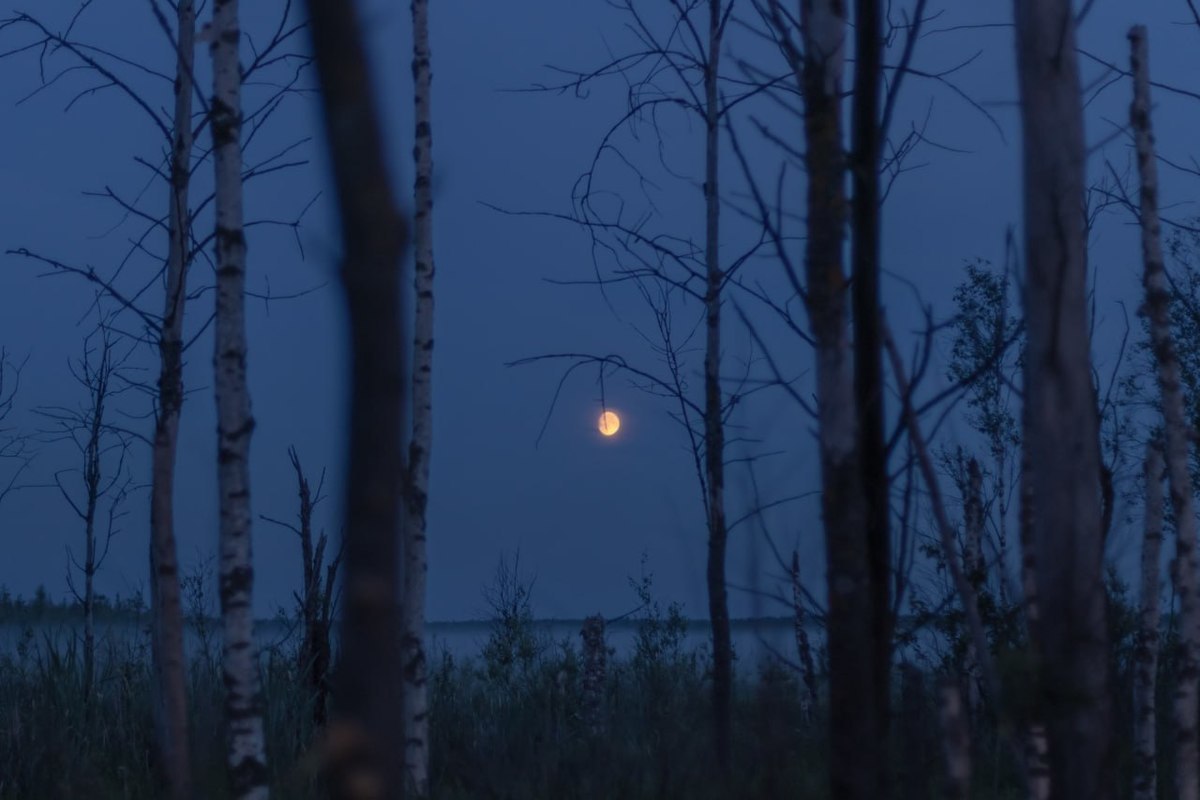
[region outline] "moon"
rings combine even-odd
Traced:
[[[601,434],[606,437],[613,437],[618,431],[621,424],[620,418],[614,411],[606,410],[600,416],[598,420],[598,429]]]

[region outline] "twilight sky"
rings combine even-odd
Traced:
[[[521,357],[560,352],[614,353],[647,370],[661,367],[640,333],[653,333],[653,321],[634,290],[551,284],[593,276],[588,235],[564,221],[502,214],[490,207],[569,213],[572,185],[624,108],[626,87],[619,77],[599,83],[586,95],[512,91],[560,79],[547,65],[587,70],[634,46],[621,12],[602,2],[543,0],[495,3],[443,0],[432,8],[437,305],[429,615],[434,620],[474,617],[486,610],[481,595],[501,553],[520,549],[522,571],[535,576],[534,612],[546,616],[624,613],[635,601],[626,583],[645,551],[660,594],[703,617],[704,528],[692,459],[668,401],[643,393],[620,374],[605,374],[604,400],[623,415],[621,435],[606,441],[595,430],[601,396],[595,368],[579,369],[565,382],[544,433],[538,438],[566,362],[505,367]],[[927,119],[926,144],[911,156],[884,207],[885,302],[894,328],[903,336],[920,323],[910,282],[943,318],[966,260],[1005,261],[1005,232],[1019,220],[1019,136],[1009,3],[944,2],[918,47],[913,66],[931,76],[970,61],[951,76],[906,79],[892,137]],[[285,159],[310,162],[247,184],[247,220],[291,221],[314,199],[299,226],[262,225],[249,230],[250,287],[279,295],[326,284],[299,299],[249,302],[250,381],[257,426],[252,447],[254,512],[289,519],[295,512],[295,485],[285,450],[294,443],[311,474],[330,470],[318,521],[336,537],[343,452],[344,318],[334,272],[338,245],[326,164],[315,141],[305,141]],[[82,194],[107,188],[158,216],[166,190],[135,157],[157,162],[163,143],[145,113],[111,88],[67,102],[96,79],[78,70],[18,106],[39,84],[36,52],[0,59],[0,250],[23,248],[109,275],[147,225],[109,200]],[[26,363],[12,423],[30,432],[42,424],[30,409],[82,400],[66,366],[95,322],[92,288],[74,276],[48,277],[29,259],[0,254],[0,344]],[[755,507],[816,489],[811,422],[778,390],[761,392],[737,408],[731,459],[756,457],[757,497],[745,466],[732,467],[729,483],[731,520]],[[202,333],[189,352],[178,480],[177,528],[182,561],[194,565],[216,551],[215,426],[211,388],[211,338]],[[0,504],[0,582],[20,593],[63,591],[64,547],[80,539],[80,525],[54,490],[28,487]],[[1154,79],[1193,90],[1199,34],[1183,2],[1095,0],[1080,32],[1082,49],[1125,68],[1128,25],[1148,24]],[[618,132],[623,148],[652,178],[653,230],[701,241],[700,127],[664,116],[662,156],[647,128]],[[411,90],[408,4],[371,0],[364,5],[400,197],[411,196]],[[800,548],[810,589],[823,594],[817,498],[805,495],[735,529],[730,541],[730,581],[770,589],[778,577],[763,540],[763,525],[783,549]],[[1118,300],[1135,310],[1140,261],[1128,214],[1113,209],[1096,226],[1091,257],[1098,274],[1096,362],[1106,376],[1124,325]],[[168,74],[172,54],[146,0],[94,0],[71,35]],[[1084,56],[1092,177],[1129,167],[1127,142],[1113,133],[1127,118],[1130,86]],[[255,527],[256,603],[264,616],[289,600],[300,571],[293,534],[260,521]],[[126,594],[146,583],[147,492],[136,492],[98,583],[103,592]],[[290,97],[246,149],[248,164],[319,133],[315,97]],[[799,122],[765,100],[734,120],[758,179],[773,188],[780,152],[755,133],[749,114],[799,145]],[[1200,117],[1200,101],[1155,90],[1159,153],[1186,164]],[[734,258],[756,235],[736,207],[746,208],[744,177],[728,145],[723,152],[725,257]],[[776,359],[806,392],[810,354],[749,297],[736,301],[762,329]],[[752,376],[766,375],[731,302],[726,308],[727,362],[734,375],[749,357]],[[779,58],[737,27],[723,55],[727,76],[739,76],[739,58],[779,70]],[[155,231],[121,274],[122,287],[151,281],[166,235]],[[69,447],[42,443],[25,482],[44,484],[55,471],[75,466]],[[601,161],[602,186],[624,196],[633,212],[647,203],[628,171],[612,158]],[[1189,179],[1165,168],[1163,205],[1176,220],[1194,214]],[[76,2],[21,4],[0,0],[0,17],[33,7],[50,30],[62,30]],[[125,66],[119,69],[165,115],[171,104],[170,82]],[[782,302],[788,298],[774,258],[749,261],[744,274]],[[261,42],[283,3],[243,3],[244,29]],[[147,399],[131,393],[118,401],[132,430],[150,434]],[[189,305],[189,331],[200,332],[211,309],[211,292]],[[734,615],[778,610],[734,591]],[[32,40],[29,30],[0,30],[0,52]],[[46,58],[48,77],[78,63],[60,52]],[[134,478],[145,483],[148,451],[135,443]],[[793,178],[784,193],[800,214],[804,184]],[[686,331],[700,310],[680,305],[676,325]],[[208,95],[207,50],[199,49],[196,72]],[[954,419],[942,431],[945,443],[968,435]],[[698,391],[700,353],[690,352],[686,366]],[[211,162],[196,168],[201,192],[211,183]],[[1120,529],[1112,539],[1115,558],[1130,550]],[[191,284],[209,283],[210,267],[199,262]],[[247,88],[247,108],[270,87]],[[153,367],[153,354],[140,350],[136,364]],[[156,283],[146,308],[160,312]]]

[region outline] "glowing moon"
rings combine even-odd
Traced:
[[[598,422],[598,430],[603,436],[610,437],[617,433],[621,424],[619,416],[613,411],[609,410],[603,412],[600,416]]]

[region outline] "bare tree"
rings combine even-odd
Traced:
[[[880,786],[874,767],[881,764],[886,728],[874,703],[874,649],[865,498],[859,463],[859,433],[848,317],[848,283],[843,258],[846,224],[845,168],[841,97],[847,34],[845,4],[839,0],[810,0],[801,4],[802,62],[796,65],[804,91],[805,166],[808,172],[806,244],[804,258],[807,309],[816,353],[816,398],[829,602],[827,628],[830,668],[831,785],[833,797],[874,798]],[[771,7],[777,21],[783,13],[775,3]]]
[[[1046,714],[1053,798],[1112,798],[1114,785],[1103,562],[1103,537],[1097,400],[1092,379],[1086,279],[1086,251],[1084,205],[1085,147],[1073,8],[1068,0],[1015,0],[1015,17],[1024,160],[1024,299],[1027,339],[1024,379],[1024,446],[1031,543],[1034,552],[1040,615],[1032,629],[1041,664],[1041,707]]]
[[[886,733],[890,723],[890,681],[893,629],[891,609],[892,570],[890,481],[884,415],[885,386],[880,325],[881,160],[887,122],[880,119],[883,112],[883,13],[881,0],[854,0],[854,64],[851,147],[849,165],[851,187],[851,303],[853,312],[854,392],[858,426],[858,464],[864,495],[866,518],[866,551],[872,637],[870,654],[875,712],[882,736],[876,791],[878,797],[887,797],[890,784]],[[916,4],[915,25],[921,25],[924,3]],[[903,63],[895,81],[900,81],[906,67]],[[913,31],[908,42],[916,41]]]
[[[240,39],[238,0],[214,0],[211,29],[207,31],[213,63],[213,91],[211,110],[216,200],[216,288],[214,382],[218,426],[217,465],[220,522],[219,555],[220,600],[223,629],[223,670],[227,732],[227,766],[233,797],[255,800],[269,796],[263,721],[263,701],[254,635],[249,464],[249,444],[254,425],[246,379],[247,348],[245,330],[246,241],[243,226],[241,71],[238,54]]]
[[[160,724],[158,739],[172,800],[190,800],[192,795],[182,601],[174,522],[174,484],[180,419],[184,397],[183,384],[184,315],[188,270],[192,261],[190,250],[192,216],[189,201],[193,139],[192,124],[196,20],[193,0],[181,0],[177,3],[175,104],[173,110],[169,174],[168,243],[162,319],[158,337],[159,371],[151,472],[150,523],[150,570],[153,650]]]
[[[432,199],[431,67],[427,0],[412,0],[413,64],[415,111],[415,165],[413,238],[415,255],[414,268],[415,318],[411,369],[412,397],[412,428],[405,474],[404,535],[405,562],[403,611],[404,615],[403,663],[405,726],[405,756],[409,782],[417,798],[428,795],[429,753],[429,710],[425,645],[426,546],[429,476],[432,441],[432,390],[434,282]]]
[[[144,387],[154,403],[150,512],[150,566],[157,758],[172,800],[189,800],[193,795],[187,710],[187,675],[183,644],[183,614],[174,528],[174,482],[180,420],[184,400],[183,359],[186,351],[208,327],[211,317],[203,314],[190,332],[185,329],[185,304],[213,287],[188,285],[190,269],[196,259],[207,259],[205,251],[217,233],[196,238],[194,227],[197,209],[212,208],[212,195],[189,201],[195,135],[210,123],[209,107],[194,82],[195,0],[175,2],[175,31],[156,0],[148,7],[169,40],[175,61],[173,73],[133,62],[101,45],[76,38],[81,19],[96,4],[81,2],[65,27],[57,30],[37,17],[19,12],[0,22],[0,29],[13,35],[23,31],[33,38],[3,51],[6,57],[38,53],[40,84],[31,94],[43,92],[68,74],[82,72],[97,80],[76,92],[67,107],[84,97],[107,93],[119,95],[142,121],[148,122],[162,137],[166,156],[161,160],[136,158],[137,163],[168,184],[168,206],[164,214],[106,185],[102,192],[91,192],[120,208],[124,219],[138,225],[120,262],[106,273],[90,265],[76,265],[23,248],[8,251],[49,269],[49,275],[74,275],[99,288],[99,300],[115,303],[137,326],[124,333],[156,349],[160,363],[156,387]],[[245,114],[252,135],[261,132],[284,96],[294,92],[309,58],[287,48],[302,26],[289,23],[290,0],[283,3],[278,24],[258,43],[253,60],[241,71],[243,81],[271,73],[261,100]],[[304,164],[304,160],[287,158],[300,143],[293,142],[253,163],[239,166],[243,182]],[[126,69],[173,85],[175,105],[169,114],[158,100],[121,75]],[[164,287],[162,311],[146,307],[144,299],[160,276]],[[165,232],[168,252],[165,261],[152,254],[146,240]],[[126,266],[149,255],[152,278],[138,277]],[[300,220],[259,219],[253,221],[297,227]],[[198,102],[204,113],[198,121],[193,114],[193,102]],[[70,62],[55,70],[55,58]],[[288,297],[267,293],[266,299]]]
[[[13,411],[19,386],[23,363],[14,363],[6,347],[0,347],[0,463],[12,465],[0,481],[0,503],[22,486],[20,482],[21,477],[31,464],[33,456],[30,446],[29,436],[10,424],[8,420]]]
[[[1151,347],[1155,357],[1164,426],[1163,439],[1166,473],[1176,529],[1175,587],[1178,594],[1182,659],[1175,688],[1175,790],[1179,800],[1196,800],[1200,795],[1200,767],[1197,755],[1197,719],[1200,678],[1200,600],[1197,596],[1197,531],[1192,483],[1188,468],[1190,439],[1177,355],[1170,324],[1171,287],[1164,266],[1158,204],[1158,179],[1150,112],[1148,46],[1145,27],[1135,26],[1129,33],[1135,93],[1130,113],[1135,142],[1140,186],[1139,198],[1145,298],[1142,312],[1148,320]]]
[[[311,36],[321,90],[324,125],[334,173],[344,249],[341,273],[350,319],[351,397],[348,411],[349,447],[345,502],[345,574],[340,659],[335,684],[335,720],[329,732],[327,769],[332,796],[341,800],[376,798],[387,800],[404,797],[403,730],[399,602],[403,592],[399,489],[403,486],[401,427],[405,409],[402,276],[401,263],[408,234],[389,182],[380,124],[356,4],[347,0],[308,0]]]
[[[59,470],[54,473],[54,485],[84,526],[82,562],[68,546],[67,582],[69,590],[82,607],[84,618],[83,645],[83,688],[85,700],[90,704],[95,681],[95,576],[105,561],[113,538],[118,531],[116,523],[123,514],[120,509],[129,489],[130,478],[124,464],[129,447],[128,437],[111,424],[109,404],[126,386],[121,386],[119,373],[129,354],[116,353],[110,331],[102,322],[97,331],[85,338],[82,356],[76,364],[69,365],[74,379],[86,392],[85,402],[78,407],[54,406],[37,409],[39,414],[53,423],[47,434],[48,441],[67,442],[75,447],[81,460],[80,468]],[[82,590],[76,585],[74,571],[83,575]],[[82,484],[81,489],[71,485],[76,475]],[[107,502],[107,513],[100,507]]]
[[[620,121],[606,132],[588,171],[576,182],[574,197],[578,211],[572,215],[546,214],[581,225],[592,235],[594,248],[612,256],[620,264],[611,277],[602,275],[597,261],[595,280],[579,282],[601,286],[632,283],[653,313],[656,331],[642,335],[667,366],[663,375],[631,366],[623,357],[563,353],[512,362],[520,365],[545,358],[561,358],[598,367],[626,373],[648,391],[679,404],[673,415],[685,427],[701,493],[707,533],[706,584],[713,656],[711,691],[714,747],[720,769],[731,768],[733,660],[726,569],[729,529],[726,506],[727,419],[747,383],[731,388],[722,379],[722,310],[737,272],[761,246],[761,239],[735,258],[721,253],[728,245],[721,231],[720,130],[737,103],[757,94],[760,88],[722,76],[722,50],[735,3],[722,0],[670,4],[670,24],[665,35],[633,0],[622,0],[614,5],[626,13],[639,47],[589,72],[565,71],[573,78],[559,85],[539,88],[582,92],[592,81],[618,75],[629,85],[628,106]],[[622,125],[650,122],[655,138],[664,143],[659,117],[666,109],[679,109],[704,127],[703,168],[696,182],[703,198],[703,247],[684,236],[649,232],[646,222],[656,214],[651,207],[645,219],[633,218],[621,203],[615,213],[599,200],[606,194],[597,184],[598,169],[605,154],[614,154],[644,188],[647,179],[614,140]],[[700,304],[700,321],[680,338],[689,339],[702,325],[703,335],[700,400],[688,396],[682,344],[674,321],[680,298]],[[680,174],[667,167],[666,172],[677,178]]]
[[[314,491],[310,485],[294,447],[289,447],[288,455],[297,479],[299,504],[296,524],[289,523],[263,515],[262,519],[285,528],[296,534],[300,542],[302,563],[302,587],[295,597],[303,630],[298,655],[298,672],[303,683],[309,687],[313,723],[323,729],[327,721],[329,675],[331,663],[330,630],[336,579],[341,560],[341,549],[326,563],[327,536],[323,531],[313,539],[313,509],[325,498],[322,493],[325,475],[323,470]]]
[[[1147,445],[1144,469],[1145,491],[1144,524],[1141,563],[1141,596],[1135,656],[1134,693],[1134,770],[1133,787],[1135,800],[1157,800],[1156,692],[1159,645],[1160,595],[1160,554],[1163,535],[1163,485],[1164,471],[1163,456],[1160,442],[1153,441]]]

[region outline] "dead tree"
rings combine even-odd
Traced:
[[[405,560],[403,665],[405,725],[405,759],[410,783],[416,797],[428,796],[429,752],[429,729],[428,672],[425,648],[426,551],[429,474],[432,443],[432,393],[434,282],[431,102],[431,64],[428,23],[428,0],[413,0],[413,64],[415,115],[415,167],[413,237],[414,247],[414,335],[411,370],[412,392],[412,428],[405,474],[404,535]]]
[[[263,701],[254,634],[249,461],[249,443],[254,426],[246,377],[247,359],[245,320],[246,243],[243,225],[241,67],[239,60],[239,0],[215,0],[209,37],[213,68],[213,91],[210,120],[215,171],[216,245],[216,292],[214,362],[217,415],[217,468],[219,503],[219,570],[222,623],[228,779],[235,799],[258,800],[269,796],[263,721]]]
[[[302,628],[301,641],[297,655],[297,669],[301,683],[309,688],[313,723],[319,729],[326,725],[331,661],[330,630],[336,580],[341,558],[340,550],[326,564],[327,536],[323,531],[313,539],[313,510],[324,498],[322,491],[325,475],[323,470],[315,490],[311,488],[294,447],[289,447],[288,455],[297,479],[299,505],[296,524],[286,522],[263,515],[262,519],[285,528],[296,534],[300,542],[302,563],[302,589],[294,594]]]
[[[59,470],[54,473],[54,486],[83,524],[83,558],[79,560],[71,548],[67,549],[68,567],[66,575],[68,587],[83,611],[83,693],[89,709],[95,682],[95,577],[107,556],[130,484],[130,478],[124,464],[130,443],[127,436],[112,425],[110,403],[129,386],[121,383],[121,371],[130,353],[117,353],[109,330],[102,322],[99,329],[84,340],[83,354],[77,363],[69,365],[73,378],[87,395],[80,406],[53,406],[36,409],[38,414],[52,423],[46,434],[47,441],[70,443],[81,460],[79,468]],[[82,590],[77,584],[74,577],[76,570],[83,576]]]
[[[1167,480],[1176,529],[1175,586],[1179,601],[1181,661],[1175,687],[1175,792],[1179,800],[1196,800],[1200,795],[1200,767],[1197,750],[1197,720],[1200,684],[1200,605],[1197,581],[1197,529],[1193,491],[1189,467],[1190,433],[1170,317],[1171,287],[1164,265],[1158,203],[1158,177],[1150,112],[1148,46],[1145,27],[1135,26],[1129,33],[1134,90],[1130,114],[1135,143],[1140,187],[1139,198],[1145,301],[1141,313],[1146,317],[1156,366],[1163,418],[1163,445]]]
[[[1069,0],[1015,0],[1018,81],[1022,117],[1025,281],[1023,290],[1027,339],[1024,379],[1024,447],[1032,542],[1040,614],[1032,629],[1040,664],[1040,701],[1049,733],[1050,785],[1053,798],[1112,798],[1114,790],[1105,593],[1103,581],[1103,538],[1098,409],[1092,377],[1086,281],[1086,242],[1084,226],[1085,147],[1073,8]]]
[[[321,91],[323,118],[334,175],[344,248],[341,274],[350,320],[351,397],[348,412],[349,447],[345,502],[343,617],[334,697],[335,719],[328,733],[327,771],[332,796],[341,800],[376,798],[388,800],[404,797],[403,732],[399,602],[402,595],[400,489],[403,485],[401,425],[405,410],[402,281],[401,262],[408,236],[404,219],[397,208],[389,181],[380,123],[355,2],[344,0],[308,0],[311,36]]]

